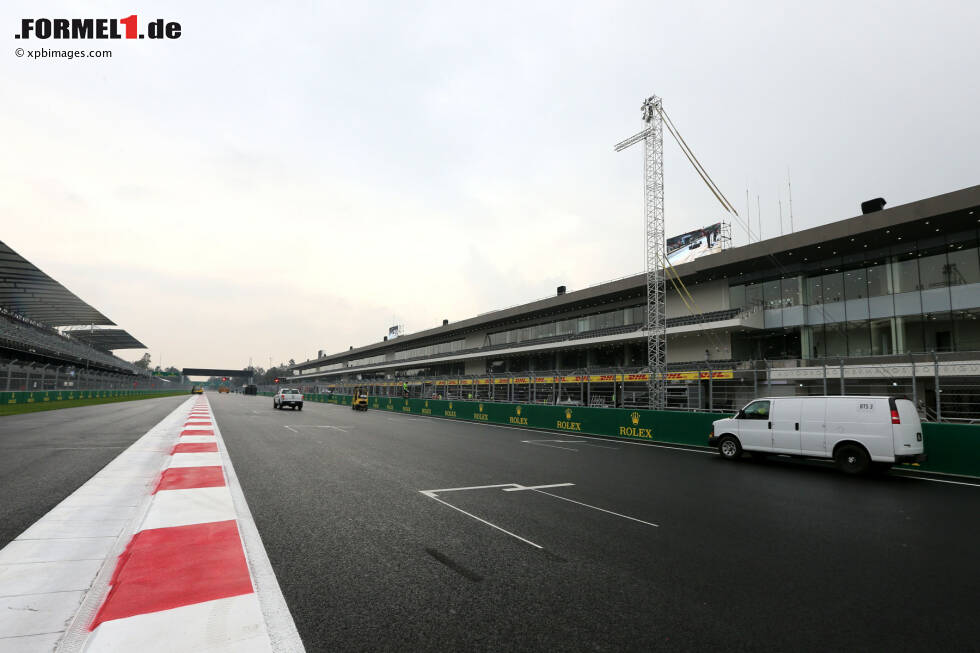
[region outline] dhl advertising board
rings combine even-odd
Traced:
[[[429,382],[415,380],[406,382],[410,386],[418,386],[427,383],[437,387],[452,386],[497,385],[534,385],[592,383],[648,382],[651,376],[646,373],[628,374],[521,377],[512,377],[440,379]],[[729,380],[734,379],[734,370],[686,371],[669,372],[664,376],[668,381]],[[327,386],[333,389],[353,388],[358,385],[373,387],[402,387],[403,382],[382,381],[380,382],[359,382],[346,385],[335,385]]]

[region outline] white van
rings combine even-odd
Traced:
[[[755,399],[733,417],[714,421],[708,445],[717,446],[724,459],[738,460],[744,451],[763,457],[769,454],[790,455],[833,459],[841,470],[853,474],[865,472],[871,467],[886,468],[896,463],[925,461],[921,421],[911,400],[880,396],[815,396],[811,397],[775,397]]]

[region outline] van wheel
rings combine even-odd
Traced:
[[[850,444],[845,444],[837,449],[835,453],[835,461],[838,468],[845,473],[854,475],[865,473],[870,467],[870,459],[866,451],[861,446]]]
[[[742,448],[738,440],[734,436],[726,435],[721,438],[718,447],[720,453],[722,457],[728,460],[736,460],[740,458],[742,453]]]

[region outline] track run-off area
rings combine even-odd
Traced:
[[[976,620],[980,486],[969,482],[937,482],[894,473],[853,479],[825,464],[780,459],[730,464],[711,451],[558,434],[309,403],[300,411],[272,409],[272,398],[208,394],[210,409],[294,624],[307,650],[876,650],[888,648],[959,651],[975,649],[980,630]],[[172,398],[72,409],[0,419],[0,503],[4,519],[0,549],[75,490],[185,400]]]

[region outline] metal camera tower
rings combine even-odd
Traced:
[[[663,179],[663,119],[661,98],[652,95],[644,101],[640,111],[647,128],[614,146],[617,153],[642,140],[644,144],[644,198],[646,229],[647,340],[648,362],[650,378],[648,386],[650,409],[666,409],[666,275],[664,202]]]

